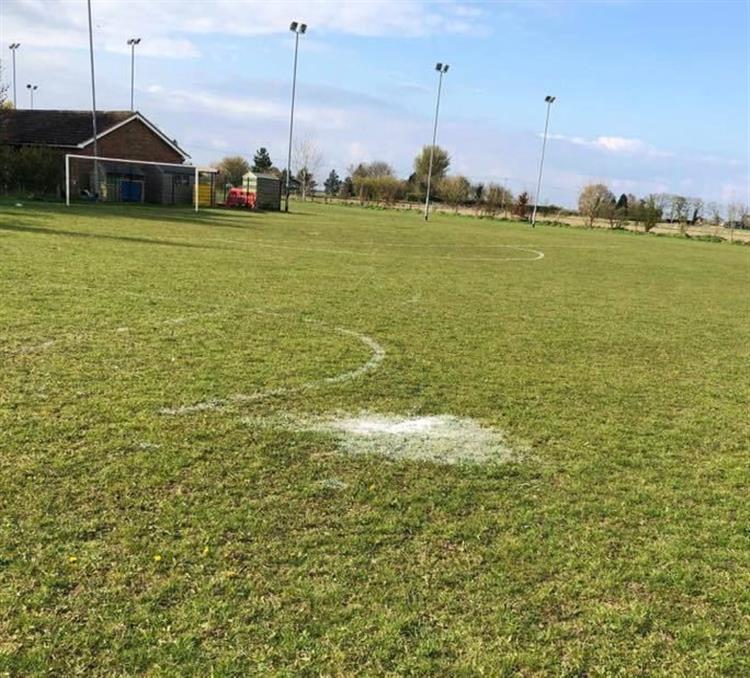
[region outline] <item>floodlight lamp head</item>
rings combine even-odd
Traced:
[[[292,21],[290,25],[290,31],[296,32],[298,25],[299,24],[295,21]]]
[[[435,68],[436,71],[441,72],[442,70],[442,66],[443,66],[441,62],[437,62]]]
[[[449,69],[449,65],[447,64],[445,64],[443,69],[443,73],[447,73]]]
[[[545,98],[545,102],[550,103],[550,104],[554,102],[556,98],[555,96],[547,95]]]
[[[20,47],[20,43],[13,43],[9,45],[10,50],[14,50]]]
[[[301,34],[305,34],[307,28],[307,24],[303,23],[301,24],[300,25],[300,32]]]

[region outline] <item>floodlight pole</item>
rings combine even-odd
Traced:
[[[285,213],[289,211],[291,161],[293,137],[293,127],[296,87],[296,83],[298,56],[299,36],[305,33],[307,26],[294,21],[290,25],[290,30],[295,33],[295,43],[293,67],[293,77],[289,131],[288,154],[285,188]]]
[[[30,96],[30,109],[34,111],[34,91],[38,90],[38,85],[32,84],[27,84],[27,89],[29,90]]]
[[[91,0],[87,0],[88,20],[89,35],[90,57],[91,84],[92,98],[92,116],[93,138],[93,154],[95,159],[98,155],[96,108],[95,85],[94,51],[93,42],[92,11],[91,13]],[[94,179],[95,183],[94,190],[94,197],[98,196],[99,183],[98,160],[94,159]]]
[[[551,106],[557,97],[548,95],[544,98],[547,104],[547,108],[545,126],[543,138],[542,150],[539,168],[538,180],[536,194],[532,216],[531,224],[532,228],[535,227],[537,210],[539,201],[541,184],[547,137],[550,114]]]
[[[432,144],[430,148],[430,155],[427,182],[424,215],[424,220],[428,222],[429,214],[430,190],[431,186],[431,179],[436,141],[440,101],[443,75],[448,72],[449,64],[438,63],[435,68],[439,73],[439,79],[435,111]]]
[[[12,55],[12,62],[13,84],[13,102],[14,108],[17,108],[17,98],[16,75],[16,50],[20,47],[20,43],[12,43],[9,47],[11,51]]]
[[[134,54],[135,46],[139,44],[141,40],[140,38],[132,38],[127,41],[127,44],[131,46],[131,82],[130,105],[130,110],[133,111],[134,109]]]

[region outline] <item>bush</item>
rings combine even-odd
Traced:
[[[16,150],[3,146],[0,150],[0,188],[5,193],[14,193],[52,195],[58,195],[64,183],[64,162],[62,156],[57,152],[47,148],[39,147],[26,147]]]

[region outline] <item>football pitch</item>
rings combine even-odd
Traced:
[[[438,214],[426,225],[418,213],[299,203],[290,215],[158,208],[13,204],[0,207],[0,673],[74,675],[385,675],[748,675],[750,671],[750,247],[628,233],[525,225]]]

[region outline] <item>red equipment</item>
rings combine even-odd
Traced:
[[[244,207],[250,209],[254,209],[256,204],[256,194],[240,188],[231,188],[227,194],[225,203],[227,207]]]

